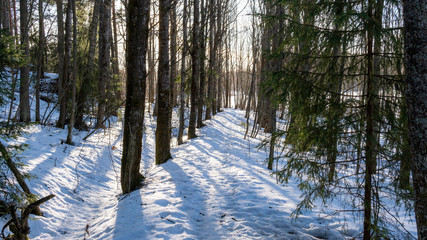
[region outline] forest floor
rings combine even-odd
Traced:
[[[359,216],[353,216],[353,211],[337,213],[343,206],[337,199],[324,206],[315,200],[316,206],[313,210],[305,211],[296,219],[291,219],[291,214],[301,200],[298,182],[292,178],[287,185],[278,183],[271,171],[266,169],[265,160],[268,156],[268,150],[258,147],[268,135],[261,130],[256,138],[244,138],[246,120],[242,110],[225,109],[197,131],[198,138],[186,141],[183,145],[177,146],[176,139],[178,122],[175,109],[173,124],[172,160],[159,166],[154,165],[156,121],[150,113],[146,111],[141,170],[146,179],[142,188],[127,195],[122,195],[120,185],[120,163],[122,152],[122,122],[112,118],[109,128],[99,130],[86,140],[82,140],[89,132],[75,130],[73,138],[75,145],[62,144],[67,135],[67,130],[51,127],[59,113],[53,111],[49,125],[29,125],[23,135],[14,140],[10,140],[5,144],[26,144],[28,148],[16,156],[25,164],[24,171],[32,175],[29,186],[34,193],[42,197],[53,193],[57,196],[40,207],[45,217],[33,217],[30,221],[31,239],[196,239],[351,239],[361,236],[363,219]],[[413,218],[402,210],[399,217],[412,235],[417,236]],[[45,116],[54,105],[41,101],[41,109]],[[0,108],[0,118],[7,119],[8,105]],[[8,219],[0,218],[0,224],[4,225]],[[50,98],[55,99],[55,94],[49,93]],[[32,106],[34,106],[34,96],[32,95]],[[31,113],[34,120],[34,108]]]
[[[122,149],[122,122],[113,123],[109,129],[99,131],[85,141],[81,140],[88,132],[76,132],[74,137],[76,145],[72,146],[60,143],[66,138],[66,130],[37,125],[29,127],[28,132],[9,144],[24,143],[30,147],[19,156],[26,165],[25,170],[36,177],[30,181],[30,187],[37,195],[44,196],[52,193],[57,196],[42,206],[45,217],[34,217],[30,223],[32,239],[341,239],[357,235],[360,231],[360,219],[345,221],[343,216],[329,216],[322,209],[304,212],[297,220],[292,220],[290,216],[300,199],[296,184],[292,182],[285,186],[278,184],[264,164],[267,154],[266,149],[257,149],[263,137],[244,139],[245,125],[244,111],[228,109],[220,113],[203,128],[198,131],[198,137],[172,149],[173,159],[160,166],[154,166],[154,145],[155,119],[146,114],[146,126],[143,143],[143,154],[141,168],[146,179],[141,189],[123,196],[120,189],[120,161]]]

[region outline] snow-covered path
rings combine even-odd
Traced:
[[[172,153],[174,159],[150,172],[147,186],[141,190],[141,197],[143,205],[142,214],[145,220],[153,223],[154,228],[147,232],[148,238],[155,239],[163,238],[196,239],[287,239],[342,238],[339,232],[329,230],[340,226],[337,224],[330,225],[326,220],[320,220],[316,217],[301,216],[298,222],[291,223],[289,217],[291,212],[295,207],[299,197],[298,191],[291,187],[285,187],[277,185],[269,172],[262,163],[267,156],[264,151],[256,151],[259,140],[244,140],[244,112],[232,110],[228,110],[217,115],[208,125],[199,132],[199,137],[188,142],[184,145],[174,149]]]
[[[219,114],[198,132],[198,138],[188,141],[183,145],[173,148],[172,153],[173,159],[160,166],[153,166],[154,148],[154,127],[147,117],[147,127],[143,142],[144,146],[143,160],[141,167],[147,179],[143,188],[128,195],[121,196],[118,176],[122,144],[119,122],[111,130],[96,134],[86,141],[74,146],[59,144],[61,138],[65,138],[66,131],[36,127],[21,140],[32,147],[24,153],[29,171],[38,177],[31,182],[31,187],[39,196],[53,193],[58,196],[41,207],[46,216],[31,222],[31,238],[40,239],[248,239],[342,239],[343,235],[337,230],[342,230],[343,222],[325,217],[319,212],[314,211],[305,213],[293,222],[289,218],[299,199],[299,192],[293,183],[286,186],[277,185],[274,178],[262,163],[267,156],[265,151],[255,149],[261,140],[256,139],[244,140],[244,112],[230,109]]]
[[[30,181],[30,186],[38,195],[43,196],[53,193],[57,196],[41,207],[46,217],[38,218],[30,224],[31,230],[30,237],[38,239],[82,239],[89,234],[90,223],[104,215],[104,211],[117,203],[117,196],[120,192],[118,183],[119,171],[118,162],[121,153],[111,147],[121,143],[119,124],[110,131],[98,133],[86,141],[80,141],[86,132],[76,137],[77,146],[71,146],[60,143],[66,135],[66,130],[36,126],[31,131],[32,133],[17,140],[30,145],[29,149],[22,153],[29,172],[37,177]]]

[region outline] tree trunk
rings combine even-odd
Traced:
[[[187,51],[187,0],[184,0],[183,13],[183,45],[182,49],[181,68],[181,74],[180,95],[180,109],[179,124],[178,141],[178,145],[182,144],[183,142],[184,123],[185,101],[185,94],[186,72],[186,68],[185,64]]]
[[[9,25],[9,33],[10,35],[14,35],[13,33],[13,29],[12,14],[12,10],[10,0],[6,0],[6,4],[8,16],[9,17],[8,21]]]
[[[415,196],[414,201],[418,235],[418,239],[427,239],[427,140],[427,67],[426,63],[427,49],[425,42],[427,38],[427,0],[408,0],[404,2],[403,12],[405,31],[406,73],[406,79],[407,89],[405,93],[408,107],[409,127],[409,136],[412,160],[412,165],[413,183]]]
[[[173,0],[170,4],[170,28],[171,26],[170,51],[171,56],[170,59],[170,65],[169,94],[169,110],[168,119],[169,139],[169,143],[172,136],[172,130],[173,128],[172,123],[173,115],[172,117],[174,107],[176,102],[175,83],[177,76],[177,61],[176,57],[177,53],[177,17],[176,8],[177,2]]]
[[[222,43],[223,35],[225,31],[222,26],[223,16],[224,12],[223,11],[224,9],[222,5],[223,4],[222,0],[218,0],[217,15],[217,32],[215,36],[215,45],[219,47],[219,49],[217,53],[217,57],[219,60],[217,63],[217,67],[216,72],[218,77],[217,78],[215,98],[215,105],[213,111],[214,111],[214,115],[218,112],[220,112],[222,101],[222,74],[223,58]]]
[[[63,115],[63,119],[61,119],[62,123],[62,128],[64,128],[68,115],[69,110],[68,106],[69,100],[69,95],[71,84],[71,80],[72,70],[71,66],[72,46],[72,37],[71,39],[72,33],[72,0],[68,0],[66,12],[65,31],[64,66],[63,70],[64,74],[62,84],[63,90],[60,102],[60,111],[64,111]]]
[[[264,97],[264,105],[266,113],[265,120],[265,124],[264,128],[265,132],[272,134],[271,139],[270,145],[269,160],[268,169],[272,170],[274,161],[275,142],[275,138],[274,133],[276,130],[276,117],[277,107],[273,105],[271,97],[270,98],[272,89],[270,88],[264,88],[260,95]],[[279,19],[275,26],[274,30],[276,35],[273,37],[272,44],[272,48],[274,52],[278,50],[283,41],[283,33],[280,32],[284,25],[283,19]],[[278,56],[272,60],[272,66],[273,74],[280,72],[282,68],[283,56]],[[280,16],[285,13],[285,9],[280,6],[276,6],[275,13],[276,16]]]
[[[251,100],[254,96],[255,83],[256,79],[256,70],[257,60],[258,50],[257,37],[258,37],[256,32],[257,30],[255,18],[255,14],[252,17],[252,47],[252,53],[253,57],[252,62],[252,66],[251,79],[248,97],[248,101],[247,101],[245,117],[247,119],[247,123],[249,123],[248,118],[249,120],[251,105]],[[264,32],[263,40],[266,39],[268,40],[268,34]],[[247,133],[249,126],[247,126],[245,137]],[[264,42],[264,40],[262,45],[264,49],[265,46]],[[254,5],[252,11],[255,13]]]
[[[14,34],[12,35],[16,36],[18,35],[17,22],[17,17],[16,19],[17,14],[16,7],[16,0],[12,0],[13,10],[13,15],[14,21],[13,19],[14,25],[13,23],[14,27]]]
[[[210,16],[209,25],[209,51],[208,82],[208,92],[207,107],[206,112],[205,119],[208,120],[212,118],[213,109],[214,89],[213,91],[214,85],[214,79],[215,77],[214,68],[216,64],[214,41],[214,31],[215,31],[214,27],[216,23],[215,18],[215,12],[214,10],[215,0],[210,0],[209,5],[209,12]]]
[[[216,77],[214,79],[212,91],[213,91],[212,106],[212,115],[216,115],[220,107],[220,101],[219,97],[220,91],[221,79],[222,55],[222,51],[218,51],[218,49],[221,49],[222,35],[223,30],[222,27],[222,14],[223,16],[222,0],[217,0],[216,6],[212,6],[216,11],[216,21],[217,21],[215,29],[214,46],[214,50],[215,58],[219,59],[214,66],[214,72]]]
[[[76,128],[85,129],[86,127],[83,117],[86,112],[88,112],[88,99],[90,92],[92,88],[91,86],[94,81],[95,77],[96,78],[95,74],[97,71],[95,63],[95,58],[97,42],[97,37],[99,21],[99,16],[100,0],[95,0],[93,9],[91,22],[89,28],[89,39],[88,62],[88,68],[84,69],[85,73],[82,82],[78,95],[77,101],[76,118]]]
[[[148,63],[149,71],[148,76],[149,80],[148,99],[149,103],[150,103],[154,103],[155,89],[154,85],[155,81],[155,69],[154,71],[155,65],[155,51],[154,40],[155,36],[154,29],[155,24],[153,22],[154,20],[153,18],[153,21],[150,21],[151,27],[150,25],[151,32],[150,32],[148,56]],[[150,108],[151,108],[151,104],[150,104]]]
[[[147,76],[146,67],[146,56],[148,41],[150,10],[150,0],[129,0],[128,4],[127,21],[127,45],[126,49],[127,67],[126,104],[124,122],[123,145],[123,153],[121,161],[121,185],[123,194],[129,193],[135,190],[141,186],[141,182],[144,178],[140,172],[140,166],[142,146],[142,140],[144,121],[145,100],[146,80]]]
[[[221,112],[222,102],[222,76],[223,78],[222,71],[222,63],[224,60],[222,53],[222,49],[221,48],[218,57],[219,60],[217,68],[218,68],[217,89],[216,96],[216,109],[215,113]]]
[[[331,78],[330,91],[329,107],[328,120],[329,124],[327,124],[328,139],[327,150],[327,161],[329,164],[328,182],[332,183],[335,177],[336,167],[336,161],[338,152],[339,122],[342,117],[340,113],[341,92],[343,81],[345,59],[343,57],[340,62],[339,56],[337,57],[340,53],[340,48],[342,47],[341,54],[344,55],[347,43],[343,42],[342,46],[338,44],[334,45],[332,52],[333,58],[329,68],[327,72],[331,72],[333,74],[329,77]],[[343,10],[342,8],[338,8],[335,13],[338,17],[342,14]],[[340,32],[341,28],[339,23],[335,23],[334,29]],[[341,42],[341,37],[339,37],[339,42]],[[343,4],[341,1],[339,4]]]
[[[107,97],[106,86],[110,83],[111,79],[110,68],[110,49],[111,45],[110,41],[111,21],[111,0],[101,0],[100,10],[99,17],[100,17],[99,24],[99,64],[100,72],[99,70],[98,89],[98,102],[97,123],[97,127],[103,127],[104,119],[106,115],[107,105]]]
[[[119,60],[118,49],[117,28],[116,14],[115,5],[115,1],[112,1],[112,24],[113,28],[111,32],[112,32],[112,41],[111,45],[112,53],[112,65],[114,84],[114,88],[115,98],[118,102],[122,102],[123,97],[122,96],[122,80],[120,76]]]
[[[2,155],[8,168],[9,168],[16,179],[16,180],[23,191],[27,196],[31,196],[32,194],[28,186],[25,182],[24,177],[19,171],[9,154],[5,146],[0,142],[0,152]],[[38,215],[42,215],[40,209],[36,208],[34,212],[34,214]]]
[[[188,138],[191,139],[197,137],[196,132],[196,126],[198,102],[198,86],[200,74],[200,70],[199,53],[200,44],[199,39],[200,41],[199,31],[200,27],[199,18],[199,2],[194,0],[194,4],[193,33],[193,43],[191,55],[192,59],[192,67],[191,90],[191,102],[190,117],[188,133]]]
[[[206,17],[206,5],[205,7],[206,2],[207,1],[203,0],[201,2],[201,30],[200,30],[202,34],[200,34],[200,54],[199,58],[200,64],[200,77],[199,92],[197,118],[197,128],[199,128],[203,127],[203,110],[205,102],[205,83],[206,77],[205,70],[205,66],[206,50],[205,52],[206,45],[205,41]]]
[[[38,8],[39,12],[39,40],[38,53],[37,74],[35,90],[36,90],[36,107],[35,120],[36,122],[40,122],[40,81],[44,76],[44,64],[45,42],[44,21],[43,2],[42,0],[39,0],[39,4]]]
[[[19,106],[20,114],[20,122],[30,123],[31,119],[30,110],[29,91],[29,87],[30,83],[29,78],[29,59],[30,55],[29,50],[29,36],[28,11],[28,7],[27,0],[20,0],[20,27],[21,37],[20,35],[21,42],[21,46],[23,53],[26,58],[25,65],[20,68],[20,102]]]
[[[77,25],[76,4],[76,0],[72,0],[73,20],[73,59],[72,76],[71,99],[72,97],[71,108],[70,121],[68,125],[68,131],[66,143],[71,145],[72,144],[72,134],[75,123],[76,101],[77,78]]]
[[[157,97],[158,101],[158,108],[156,134],[156,164],[159,165],[165,162],[171,158],[170,149],[170,128],[169,124],[170,120],[169,113],[170,109],[170,88],[169,65],[169,22],[170,0],[159,0],[159,51],[158,74],[158,85],[157,83],[158,93]]]
[[[7,31],[10,36],[12,30],[11,25],[10,7],[10,3],[9,0],[2,0],[0,3],[0,29],[4,30],[8,30]]]
[[[0,3],[0,30],[8,29],[9,27],[9,25],[6,25],[5,20],[8,16],[6,5],[6,1],[2,0]]]
[[[175,102],[176,97],[175,88],[175,83],[177,76],[177,61],[176,57],[177,53],[177,16],[176,9],[177,1],[173,1],[171,2],[170,23],[170,28],[171,26],[170,33],[170,55],[171,53],[170,60],[170,116],[169,116],[171,121],[172,117],[172,112],[174,105],[175,107],[176,100]]]
[[[229,108],[230,106],[230,67],[229,69],[230,63],[230,39],[228,39],[232,37],[228,37],[226,38],[226,42],[225,44],[226,48],[225,65],[226,63],[225,69],[226,73],[225,78],[225,108]]]
[[[28,238],[29,240],[28,235],[30,232],[30,228],[28,225],[29,215],[39,208],[39,204],[40,205],[54,197],[56,196],[52,194],[48,196],[38,200],[30,204],[22,211],[20,216],[16,215],[17,208],[13,205],[10,206],[10,214],[12,219],[7,222],[3,227],[1,234],[3,235],[3,230],[7,227],[9,226],[9,228],[13,234],[12,238],[7,237],[6,239],[27,240]]]
[[[367,240],[371,239],[373,227],[372,222],[372,177],[374,173],[374,166],[375,162],[374,155],[375,142],[374,135],[374,119],[373,117],[374,105],[373,62],[373,25],[376,24],[372,21],[373,17],[373,0],[368,0],[368,11],[367,34],[367,86],[366,95],[367,99],[366,108],[366,132],[365,155],[365,165],[366,169],[365,174],[364,199],[364,224],[363,239]]]
[[[58,53],[58,94],[59,108],[60,106],[58,122],[56,126],[59,128],[64,128],[65,125],[66,111],[62,102],[65,101],[64,90],[65,86],[64,79],[65,72],[64,71],[64,44],[65,40],[64,31],[63,6],[63,1],[59,0],[56,0],[57,8],[57,14],[58,36],[58,47],[57,45]]]
[[[271,101],[270,96],[271,88],[263,88],[264,85],[268,77],[273,77],[275,72],[280,71],[282,61],[282,57],[276,57],[276,59],[270,59],[270,57],[265,57],[265,54],[276,54],[271,51],[276,51],[283,40],[282,33],[280,33],[280,29],[282,29],[283,25],[283,20],[276,20],[279,21],[275,24],[274,29],[266,29],[262,37],[262,49],[261,78],[260,84],[261,86],[259,97],[260,106],[259,117],[259,122],[262,128],[263,127],[265,132],[269,133],[273,133],[275,130],[276,121],[275,114],[276,110]],[[277,16],[284,14],[283,8],[277,5],[275,11],[270,4],[266,4],[266,14],[273,14],[273,13]],[[273,75],[268,76],[268,72],[273,72]]]

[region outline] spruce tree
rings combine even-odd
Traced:
[[[427,1],[423,0],[409,0],[404,2],[405,40],[406,66],[406,80],[407,88],[405,95],[407,99],[410,135],[410,142],[412,161],[412,169],[415,198],[414,198],[418,237],[420,239],[427,239],[427,195],[426,191],[427,175],[427,119],[426,115],[427,111],[427,65],[425,64],[427,53],[427,46],[425,42],[427,38]]]
[[[273,4],[287,10],[282,14],[263,15],[271,29],[280,21],[285,23],[281,31],[281,42],[271,49],[268,57],[274,59],[284,58],[284,65],[278,68],[271,69],[265,87],[271,89],[276,104],[286,104],[287,112],[287,125],[279,127],[274,136],[283,139],[276,142],[283,150],[286,161],[285,167],[277,172],[282,181],[286,181],[292,176],[299,178],[304,197],[295,212],[296,215],[304,208],[314,207],[313,199],[331,199],[341,195],[352,195],[354,201],[347,203],[363,212],[365,239],[389,237],[387,229],[389,225],[386,221],[390,216],[383,202],[387,200],[382,196],[389,191],[389,181],[394,187],[395,194],[402,200],[404,190],[398,188],[399,174],[404,167],[401,156],[404,151],[407,155],[407,139],[405,119],[404,84],[402,76],[402,64],[403,52],[401,20],[398,14],[383,15],[382,12],[390,12],[401,8],[401,2],[388,2],[368,0],[358,3],[344,1],[324,2],[317,4],[310,0],[304,0],[300,6],[292,1],[277,0]],[[397,234],[403,237],[406,233],[401,231]]]

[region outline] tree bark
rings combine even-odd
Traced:
[[[330,86],[331,94],[329,101],[328,123],[327,126],[328,137],[327,152],[327,161],[329,164],[328,182],[332,183],[335,177],[336,167],[336,161],[338,152],[339,124],[339,120],[342,118],[340,113],[341,92],[343,81],[345,59],[343,57],[340,62],[339,57],[333,57],[332,61],[328,70],[328,72],[332,73],[331,77],[331,82]],[[341,44],[337,44],[333,47],[332,54],[334,56],[338,56],[340,53],[340,48],[342,47],[341,55],[344,55],[346,47],[346,43],[344,42]],[[341,15],[344,10],[341,8],[337,8],[336,13],[337,16]],[[334,27],[338,32],[341,28],[341,25],[336,22]],[[341,37],[337,36],[340,40],[341,43]],[[339,4],[343,4],[343,2],[339,2]]]
[[[17,13],[16,8],[16,0],[12,0],[13,10],[13,15],[14,34],[12,35],[16,36],[18,35],[17,22],[17,17],[16,19],[17,14],[15,13]]]
[[[73,56],[72,77],[72,84],[71,99],[72,97],[71,108],[70,121],[68,125],[68,132],[67,136],[66,143],[71,145],[72,144],[72,134],[75,123],[76,101],[77,78],[77,25],[76,4],[76,0],[72,0],[73,20]]]
[[[11,30],[12,31],[10,23],[10,6],[9,0],[2,0],[0,3],[0,29],[5,30],[10,34]]]
[[[251,107],[251,99],[254,98],[254,93],[256,77],[256,71],[257,59],[258,51],[257,30],[255,18],[255,14],[252,17],[252,43],[252,65],[251,78],[249,90],[248,99],[246,106],[246,110],[245,117],[247,119],[247,123],[249,123],[249,119]],[[263,36],[263,40],[262,44],[263,50],[264,50],[266,46],[266,42],[268,45],[269,43],[268,29],[266,29]],[[264,65],[265,60],[263,59],[262,65],[261,67],[261,71],[265,71],[264,67],[265,63]],[[249,128],[249,125],[247,124],[245,136],[246,136]],[[252,6],[252,11],[255,13],[255,6]]]
[[[115,5],[115,1],[113,0],[112,1],[112,8],[111,6],[112,14],[112,24],[113,28],[111,32],[112,32],[111,52],[112,54],[112,65],[114,84],[115,99],[119,102],[122,102],[123,97],[122,96],[122,80],[120,76],[119,58],[118,51],[117,27],[116,14]]]
[[[365,155],[365,168],[366,166],[365,175],[364,198],[364,224],[363,239],[367,240],[371,239],[373,227],[372,220],[372,177],[374,173],[374,165],[375,161],[374,156],[375,141],[374,136],[374,121],[373,117],[374,105],[374,101],[373,56],[373,26],[374,22],[372,21],[373,17],[373,0],[369,0],[368,3],[367,38],[367,75],[367,87],[366,91],[367,95],[366,112],[366,132]]]
[[[216,71],[218,76],[217,81],[217,83],[215,98],[214,115],[219,112],[221,111],[222,103],[222,73],[223,59],[222,42],[225,29],[223,29],[223,15],[224,13],[223,2],[222,0],[218,0],[218,3],[219,7],[217,7],[217,22],[218,20],[217,27],[218,25],[217,32],[215,38],[216,45],[219,47],[219,52],[218,50],[217,55],[219,60],[217,63],[217,67]]]
[[[264,98],[264,105],[266,113],[264,131],[268,133],[272,133],[270,145],[269,160],[268,169],[272,170],[273,168],[275,145],[275,138],[274,133],[276,130],[276,116],[277,108],[272,101],[271,96],[272,88],[264,88],[261,94]],[[275,26],[275,34],[272,41],[272,48],[274,52],[278,50],[283,41],[283,33],[281,33],[281,29],[283,29],[284,23],[282,19],[278,19],[278,21]],[[274,73],[278,73],[282,68],[283,57],[279,55],[274,59],[272,61],[272,69]],[[285,13],[285,9],[281,6],[276,6],[275,13],[276,16],[280,16]]]
[[[25,65],[20,68],[20,102],[19,106],[20,112],[20,122],[30,123],[31,119],[30,110],[29,91],[29,87],[30,83],[29,78],[29,38],[28,9],[28,5],[27,0],[20,0],[20,27],[21,37],[20,35],[21,42],[21,46],[23,53],[26,58]]]
[[[155,103],[154,102],[155,98],[155,86],[154,88],[155,82],[155,51],[154,40],[155,36],[154,29],[155,24],[153,19],[150,23],[150,30],[151,28],[149,40],[148,59],[148,67],[149,71],[148,75],[149,81],[148,86],[149,84],[148,95],[148,99],[149,103]],[[149,111],[151,108],[151,104],[150,105]]]
[[[64,31],[63,6],[63,1],[59,0],[56,0],[57,10],[57,14],[58,36],[58,44],[57,48],[58,52],[58,77],[59,75],[58,82],[58,99],[60,108],[58,121],[56,126],[59,128],[64,128],[65,125],[66,111],[62,102],[65,101],[64,92],[65,83],[64,82],[64,44],[65,40]]]
[[[427,66],[426,62],[427,50],[427,0],[406,0],[404,4],[403,12],[405,32],[406,79],[407,89],[405,93],[408,107],[409,127],[409,136],[412,160],[412,168],[414,192],[415,213],[417,225],[418,239],[427,239]]]
[[[206,26],[206,17],[207,13],[206,9],[206,2],[207,1],[203,0],[201,2],[201,21],[200,48],[200,55],[199,59],[200,63],[200,76],[199,93],[199,97],[197,117],[197,128],[200,128],[204,126],[203,121],[203,111],[205,103],[205,89],[206,75],[205,66],[206,50],[205,52],[206,44],[206,36],[205,32]]]
[[[208,92],[207,107],[206,112],[205,119],[208,120],[212,118],[213,109],[214,89],[214,82],[215,76],[214,69],[216,64],[216,60],[215,55],[216,51],[214,41],[215,36],[214,35],[215,27],[216,23],[215,18],[215,12],[214,10],[215,0],[210,0],[209,3],[209,12],[210,16],[209,25],[209,55],[208,78]]]
[[[84,69],[85,73],[83,77],[82,84],[79,91],[77,99],[76,120],[76,128],[85,129],[86,125],[83,118],[84,114],[88,111],[88,98],[91,88],[92,90],[91,83],[94,82],[96,69],[95,58],[97,42],[97,37],[99,21],[99,16],[100,0],[95,0],[93,9],[91,22],[89,28],[89,39],[88,62],[88,68]]]
[[[191,55],[192,59],[192,68],[191,91],[191,102],[190,117],[188,133],[188,138],[191,139],[197,137],[196,132],[197,109],[198,107],[198,84],[200,80],[200,65],[199,56],[200,56],[199,52],[200,44],[199,39],[200,41],[199,31],[200,27],[199,16],[199,2],[194,0],[194,4],[193,33],[193,43]]]
[[[158,85],[157,83],[158,93],[157,97],[158,101],[158,108],[156,134],[156,164],[159,165],[165,162],[171,158],[170,149],[170,118],[169,114],[170,110],[170,88],[169,65],[169,22],[170,0],[159,0],[159,52],[158,75]]]
[[[36,122],[40,122],[40,81],[44,76],[44,64],[45,42],[44,21],[43,2],[43,0],[39,0],[38,6],[39,14],[39,40],[38,53],[37,74],[35,90],[36,90],[36,107],[35,120]]]
[[[273,89],[264,87],[265,81],[266,83],[268,77],[273,77],[273,75],[267,76],[269,72],[275,72],[280,71],[282,61],[282,57],[276,57],[276,59],[270,59],[264,55],[266,54],[270,54],[278,48],[281,43],[282,39],[282,33],[280,33],[280,30],[283,26],[283,20],[276,20],[278,21],[275,25],[275,29],[269,29],[267,28],[263,34],[262,41],[262,54],[263,52],[261,67],[261,79],[260,86],[261,90],[259,96],[260,107],[259,116],[259,122],[262,128],[263,127],[265,132],[269,133],[273,133],[275,129],[276,121],[275,114],[276,110],[271,101],[270,97],[270,93]],[[276,6],[274,10],[272,5],[267,3],[265,7],[266,7],[266,14],[274,14],[277,16],[283,15],[284,11],[281,6]]]
[[[226,46],[225,55],[225,65],[226,63],[225,70],[225,108],[229,108],[230,106],[230,96],[231,98],[230,91],[230,67],[230,38],[232,37],[228,36],[227,35],[225,46]]]
[[[187,50],[187,17],[188,19],[187,12],[187,0],[184,0],[183,7],[183,45],[182,49],[181,68],[181,74],[180,95],[180,107],[179,124],[178,141],[178,145],[182,144],[183,142],[184,123],[185,101],[185,95],[186,71],[186,63],[185,65]]]
[[[123,148],[123,153],[121,161],[121,185],[123,194],[129,193],[135,190],[141,186],[141,182],[144,178],[140,172],[140,166],[142,146],[142,140],[144,121],[145,100],[146,80],[147,76],[146,67],[146,56],[148,41],[150,10],[150,0],[129,0],[128,4],[127,21],[127,45],[126,49],[127,55],[127,66],[126,105],[124,123]]]
[[[177,14],[176,9],[177,1],[173,0],[170,4],[171,5],[170,16],[170,119],[172,117],[172,113],[173,107],[174,107],[176,102],[175,89],[175,81],[177,77],[177,57],[176,59],[177,51]]]
[[[105,117],[107,109],[107,97],[106,86],[110,83],[111,79],[110,68],[110,49],[111,45],[110,41],[111,27],[111,0],[101,0],[100,8],[99,33],[99,64],[100,72],[99,70],[98,89],[98,101],[97,124],[98,127],[102,127],[102,123]]]
[[[31,196],[32,194],[29,188],[24,179],[24,177],[19,171],[9,154],[5,146],[0,142],[0,152],[2,155],[5,161],[7,166],[11,171],[19,185],[23,191],[27,196]],[[39,208],[36,208],[34,214],[39,215],[41,215],[41,212]]]
[[[64,61],[64,65],[63,72],[64,70],[63,81],[63,90],[60,102],[60,111],[63,111],[63,119],[61,119],[62,123],[62,128],[64,128],[68,115],[69,110],[68,106],[70,94],[71,81],[72,69],[71,67],[72,47],[72,2],[74,0],[68,0],[67,4],[66,15],[65,28]]]

